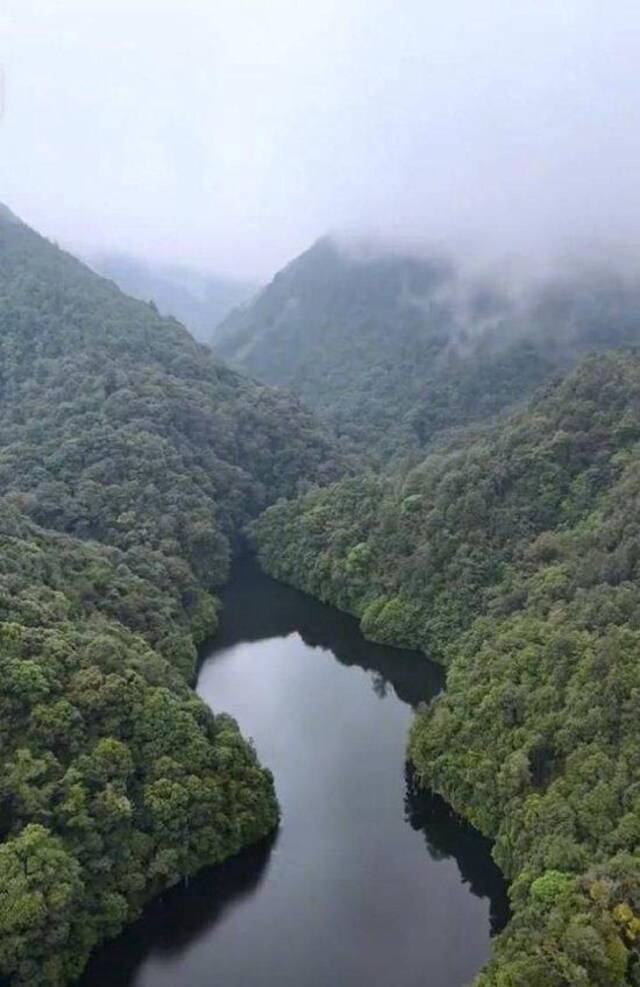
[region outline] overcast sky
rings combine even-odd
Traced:
[[[0,60],[4,69],[4,110],[0,128],[0,199],[43,233],[76,250],[117,249],[152,258],[178,259],[223,272],[263,279],[328,229],[420,240],[465,238],[487,250],[539,251],[550,244],[617,241],[640,245],[640,3],[636,0],[204,0],[0,0]]]

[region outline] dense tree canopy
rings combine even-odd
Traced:
[[[461,451],[433,456],[404,476],[352,478],[268,509],[253,527],[264,567],[271,573],[360,616],[364,632],[376,640],[419,647],[441,658],[449,666],[446,691],[417,717],[411,736],[410,753],[419,777],[495,841],[494,856],[511,883],[515,918],[498,940],[493,959],[478,981],[484,987],[640,984],[637,948],[640,943],[640,731],[638,716],[640,692],[640,357],[629,353],[590,358],[562,384],[550,388],[507,424]]]
[[[94,945],[119,930],[159,890],[263,837],[278,821],[273,782],[229,716],[205,707],[190,689],[199,643],[216,627],[216,588],[225,580],[233,547],[248,523],[268,572],[358,616],[369,638],[428,651],[448,665],[446,692],[418,714],[409,743],[414,775],[494,840],[494,856],[510,882],[514,914],[479,981],[480,987],[608,987],[640,983],[640,731],[637,710],[640,693],[640,357],[630,351],[590,357],[564,380],[547,382],[530,403],[496,425],[489,420],[577,359],[583,350],[636,340],[640,306],[634,286],[602,277],[540,286],[522,311],[487,285],[466,295],[467,315],[484,326],[477,338],[464,337],[452,267],[441,261],[348,257],[326,240],[281,274],[253,305],[224,326],[230,354],[264,378],[295,385],[338,426],[348,447],[395,468],[349,476],[330,436],[295,399],[223,368],[174,321],[122,293],[0,209],[0,972],[18,986],[60,987],[78,975]]]
[[[190,690],[198,643],[215,629],[218,604],[212,592],[226,577],[231,550],[244,524],[273,498],[335,477],[341,468],[326,434],[293,398],[246,380],[218,364],[178,323],[131,299],[1,209],[0,226],[0,969],[18,987],[57,987],[77,977],[94,945],[136,915],[148,897],[206,864],[217,862],[270,832],[279,816],[271,778],[228,715],[210,711]]]
[[[282,270],[254,300],[231,314],[218,329],[212,344],[226,360],[267,383],[290,387],[339,430],[343,439],[379,462],[396,464],[420,461],[426,449],[482,424],[497,414],[520,403],[554,373],[566,371],[590,350],[640,343],[640,284],[608,270],[564,270],[552,278],[532,280],[518,292],[496,273],[481,275],[438,255],[409,256],[389,250],[359,249],[324,238]]]
[[[246,380],[222,366],[175,321],[160,318],[150,306],[135,301],[18,222],[0,221],[0,491],[20,492],[24,508],[37,522],[128,548],[138,544],[188,559],[205,581],[214,582],[223,572],[228,539],[238,526],[275,495],[292,493],[301,478],[328,479],[335,470],[328,437],[293,398]]]
[[[271,776],[258,765],[253,750],[241,737],[233,720],[224,714],[215,716],[192,692],[174,662],[176,623],[188,646],[188,627],[174,599],[130,570],[122,552],[39,529],[4,504],[0,506],[0,750],[0,968],[20,984],[61,984],[79,974],[92,946],[136,915],[148,897],[207,863],[218,861],[270,831],[278,815]]]

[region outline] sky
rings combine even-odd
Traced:
[[[164,261],[178,261],[237,277],[265,279],[326,231],[411,243],[470,244],[476,252],[533,254],[550,250],[621,245],[640,254],[640,2],[631,0],[209,0],[0,0],[0,61],[4,83],[0,127],[0,200],[41,232],[70,249],[85,253],[113,250]]]

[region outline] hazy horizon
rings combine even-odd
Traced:
[[[413,247],[426,241],[484,256],[617,251],[635,259],[640,255],[640,103],[636,78],[640,43],[640,7],[626,0],[606,7],[590,0],[479,4],[457,0],[445,6],[413,0],[399,6],[384,0],[332,0],[302,7],[289,0],[173,4],[160,2],[4,0],[0,14],[0,56],[4,77],[4,110],[0,128],[0,200],[42,233],[82,256],[111,251],[154,262],[183,264],[241,279],[264,280],[327,231]]]

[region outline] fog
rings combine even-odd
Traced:
[[[29,223],[67,247],[87,253],[109,250],[192,264],[236,277],[264,279],[326,230],[408,244],[437,242],[487,255],[546,256],[553,252],[622,250],[634,257],[640,241],[640,5],[634,0],[507,0],[448,0],[323,0],[317,3],[294,0],[171,0],[0,0],[0,55],[4,78],[3,116],[0,125],[0,198]]]

